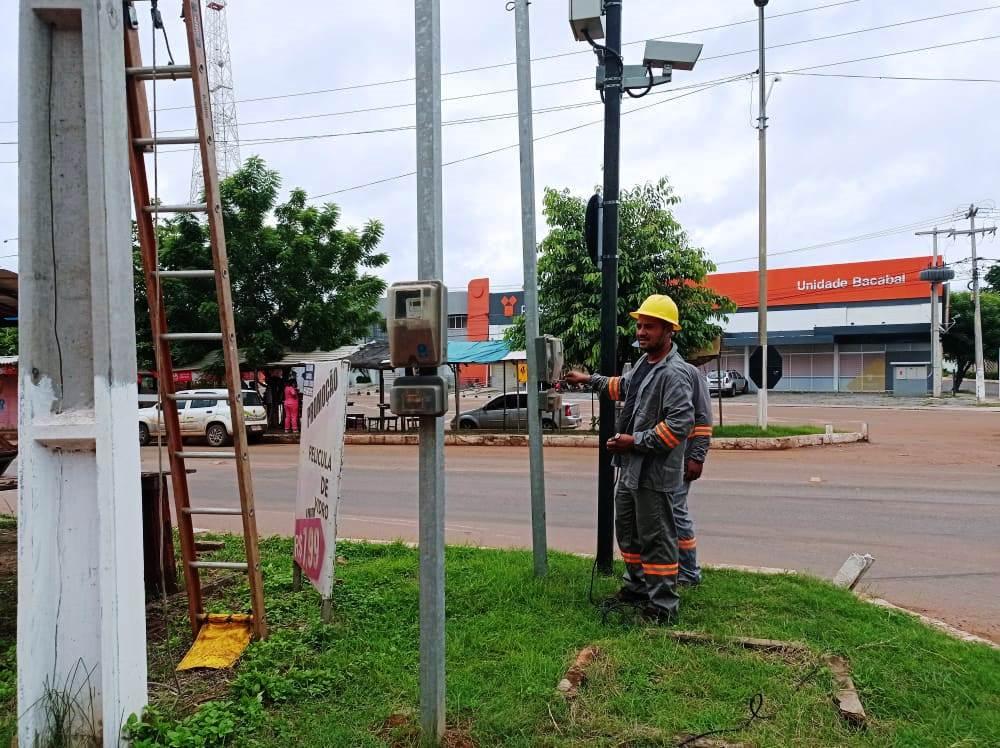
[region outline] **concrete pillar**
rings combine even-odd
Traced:
[[[750,377],[750,359],[751,351],[749,345],[745,345],[743,355],[743,374],[749,383],[749,386],[755,391],[757,390]]]
[[[96,0],[21,0],[19,18],[20,438],[18,528],[18,741],[23,747],[50,743],[52,694],[70,697],[75,705],[65,729],[106,746],[120,745],[122,722],[146,704],[145,628],[142,562],[135,338],[121,3]]]
[[[839,343],[835,342],[833,344],[833,377],[834,381],[833,392],[840,392],[840,372],[839,349]]]

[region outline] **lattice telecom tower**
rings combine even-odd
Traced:
[[[226,12],[227,0],[212,0],[205,4],[205,37],[208,79],[213,123],[216,139],[217,170],[220,179],[227,177],[241,166],[238,127]],[[204,186],[200,151],[194,149],[190,196],[193,203],[200,201]]]

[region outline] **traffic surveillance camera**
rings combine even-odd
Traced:
[[[768,0],[754,0],[754,5],[760,8],[764,7],[768,4]]]
[[[601,18],[602,12],[602,0],[569,0],[569,15],[570,25],[576,41],[588,41],[588,35],[591,40],[605,37]]]
[[[656,68],[670,67],[677,70],[689,71],[693,69],[701,53],[703,45],[691,43],[668,42],[651,40],[646,42],[643,60],[644,65]]]

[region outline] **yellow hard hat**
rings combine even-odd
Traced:
[[[638,310],[630,313],[632,319],[637,319],[641,315],[660,319],[671,324],[675,330],[680,330],[678,306],[668,295],[654,294],[646,298]]]

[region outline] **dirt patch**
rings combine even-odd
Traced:
[[[420,744],[420,729],[417,716],[410,713],[397,712],[391,715],[375,730],[377,736],[393,748],[413,748]],[[477,745],[471,736],[469,723],[447,727],[441,744],[442,748],[476,748]]]
[[[17,596],[16,592],[17,578],[17,530],[13,527],[0,528],[0,642],[11,641],[16,637],[16,610]]]

